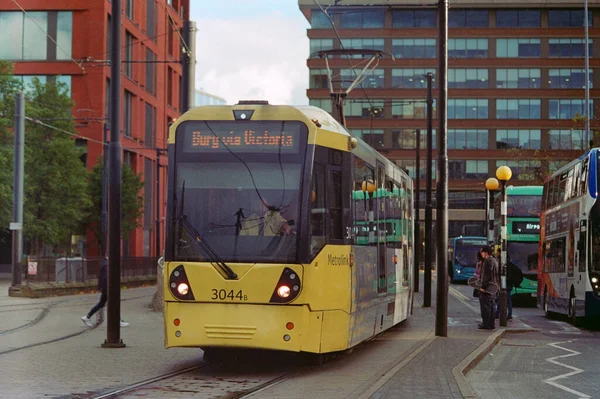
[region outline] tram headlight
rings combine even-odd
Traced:
[[[591,278],[591,282],[594,284],[597,284],[599,280],[597,276],[596,278],[595,276]]]
[[[290,288],[286,285],[283,285],[279,287],[278,286],[277,293],[280,296],[278,297],[284,298],[284,299],[289,297],[291,293],[291,292]]]
[[[185,283],[180,283],[177,287],[178,292],[183,296],[187,295],[189,291],[189,286]]]
[[[193,292],[183,265],[179,265],[171,271],[169,277],[169,281],[168,286],[171,293],[174,297],[180,300],[195,300]]]
[[[270,302],[273,303],[288,303],[292,301],[300,294],[301,288],[301,283],[299,273],[288,267],[285,267],[274,289]]]

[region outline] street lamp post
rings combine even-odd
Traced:
[[[500,166],[496,172],[496,178],[500,181],[502,201],[501,204],[501,287],[499,304],[500,308],[499,317],[500,315],[500,326],[505,327],[507,326],[507,296],[508,294],[506,290],[507,284],[507,263],[506,242],[507,208],[506,183],[512,176],[512,170],[507,166]]]
[[[493,245],[494,237],[494,205],[493,207],[494,199],[494,192],[497,191],[500,185],[499,181],[495,178],[491,177],[486,180],[485,184],[486,190],[486,226],[486,234],[488,238],[488,243],[490,246]]]

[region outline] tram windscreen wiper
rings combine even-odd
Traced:
[[[187,215],[183,214],[179,220],[180,225],[191,235],[196,243],[202,248],[205,253],[209,256],[211,264],[216,265],[225,273],[228,279],[233,280],[238,278],[237,274],[223,261],[220,258],[208,244],[201,235],[187,219]]]
[[[204,239],[202,236],[189,221],[186,214],[184,212],[185,184],[185,180],[183,180],[180,209],[180,215],[178,218],[180,228],[179,231],[179,238],[181,241],[181,226],[192,236],[194,240],[203,250],[208,256],[212,265],[217,267],[225,273],[227,279],[234,280],[238,277],[236,273],[223,261],[220,258]]]

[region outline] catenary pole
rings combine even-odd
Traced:
[[[429,73],[427,75],[427,146],[426,169],[426,193],[425,216],[425,241],[424,278],[423,307],[431,307],[431,291],[432,269],[432,208],[432,160],[433,138],[432,120],[433,118],[433,101],[432,92],[433,74]]]
[[[24,94],[20,92],[16,94],[15,107],[14,134],[14,166],[13,195],[13,205],[12,216],[13,222],[9,225],[12,232],[12,286],[17,286],[21,285],[22,274],[21,261],[23,249],[22,233],[23,217],[23,197],[24,175],[24,149],[25,107]]]
[[[448,254],[447,250],[448,244],[448,166],[447,143],[447,69],[448,15],[448,0],[440,0],[438,9],[439,15],[439,56],[438,81],[439,93],[438,116],[439,127],[437,136],[438,140],[438,183],[436,191],[437,197],[437,210],[436,214],[437,236],[437,283],[435,336],[447,336],[448,294],[448,283],[447,274]]]
[[[419,274],[420,252],[421,248],[420,241],[420,143],[421,133],[420,129],[416,129],[416,183],[415,206],[414,239],[414,258],[413,279],[414,291],[415,293],[419,292]]]
[[[121,54],[121,0],[112,0],[111,53],[110,117],[109,170],[109,205],[108,209],[109,223],[109,232],[108,252],[109,256],[108,277],[107,337],[103,347],[110,348],[126,347],[120,337],[120,281],[121,259],[121,218],[122,184],[122,150],[120,134]]]

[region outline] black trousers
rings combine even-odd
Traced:
[[[479,295],[480,306],[481,314],[483,322],[483,327],[486,328],[491,329],[495,328],[495,317],[494,296],[488,293],[480,292]]]
[[[102,289],[104,290],[101,290],[101,296],[99,301],[90,311],[87,316],[89,318],[101,308],[104,307],[107,301],[107,294],[106,289]]]

